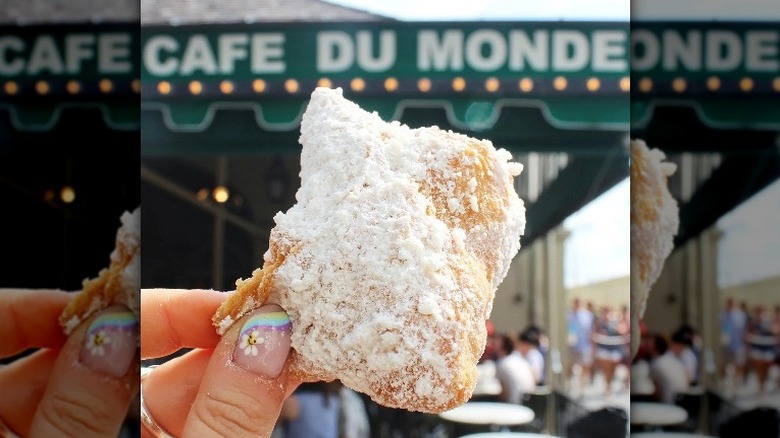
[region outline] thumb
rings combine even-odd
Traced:
[[[138,390],[138,352],[137,348],[138,324],[134,314],[124,306],[112,306],[91,318],[72,333],[56,360],[44,394],[32,422],[30,437],[67,436],[94,437],[116,436],[125,420],[128,406]]]
[[[236,437],[270,437],[278,417],[288,388],[286,363],[290,350],[291,322],[286,312],[277,305],[267,305],[237,321],[222,338],[210,360],[194,403],[186,421],[183,437],[225,436]]]

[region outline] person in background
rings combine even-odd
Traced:
[[[322,382],[302,383],[284,402],[279,419],[281,423],[285,438],[340,438],[342,405],[339,393],[341,386],[337,380],[333,382]]]
[[[520,353],[528,362],[532,369],[536,385],[544,385],[546,376],[545,369],[545,359],[540,350],[539,330],[535,326],[531,326],[520,333],[517,349]]]
[[[632,364],[641,361],[649,362],[652,358],[651,355],[653,348],[654,334],[650,332],[645,322],[640,320],[639,325],[640,329],[640,342],[636,354],[632,360]]]
[[[536,384],[531,366],[516,348],[516,342],[509,334],[503,334],[502,339],[501,347],[498,351],[498,359],[496,371],[496,376],[501,384],[501,392],[499,396],[499,401],[510,403],[521,404],[525,394],[534,390]]]
[[[367,408],[362,396],[355,391],[341,384],[341,387],[339,395],[341,399],[342,412],[341,419],[341,438],[370,438],[371,431]]]
[[[486,361],[495,361],[497,358],[497,350],[499,349],[501,341],[501,337],[496,334],[494,324],[490,320],[486,320],[486,332],[487,336],[486,341],[486,345],[482,355],[479,360],[479,364]]]
[[[775,360],[777,338],[780,334],[773,331],[773,321],[766,308],[762,305],[756,305],[748,326],[746,338],[749,348],[749,352],[748,356],[751,369],[755,372],[758,383],[758,392],[760,396],[764,394],[769,368]]]
[[[739,308],[744,314],[746,318],[746,329],[747,331],[747,327],[751,322],[753,318],[753,314],[750,313],[749,307],[746,301],[742,300],[744,301],[740,301]]]
[[[473,393],[472,400],[493,401],[497,397],[500,392],[501,385],[496,376],[497,367],[496,363],[497,359],[497,354],[501,342],[501,337],[496,335],[494,326],[489,319],[486,323],[487,336],[485,349],[477,364],[477,382]]]
[[[670,349],[683,365],[690,385],[694,386],[698,384],[699,374],[699,360],[693,349],[693,332],[686,326],[682,326],[675,331],[671,336]]]
[[[618,319],[610,306],[606,305],[601,308],[601,313],[595,323],[593,338],[596,346],[595,351],[595,356],[597,365],[603,376],[605,386],[604,395],[609,397],[612,393],[612,385],[616,369],[622,360],[622,354],[625,343],[627,339],[625,333],[620,333],[618,323]]]
[[[778,368],[780,368],[780,304],[774,306],[773,330],[776,335],[775,354],[775,358],[774,365]],[[780,388],[780,373],[777,373],[777,379],[776,388]]]
[[[720,316],[721,336],[721,343],[724,353],[724,360],[721,375],[726,379],[733,371],[733,383],[739,385],[743,382],[746,362],[746,353],[745,338],[747,322],[747,315],[741,307],[737,307],[733,298],[728,296],[725,301],[723,309]]]
[[[630,336],[630,311],[628,305],[621,305],[620,311],[618,315],[618,324],[617,328],[619,333],[620,333],[630,341],[623,344],[621,353],[622,357],[619,365],[625,368],[627,371],[624,375],[624,385],[626,388],[630,388],[630,375],[631,359]]]
[[[594,327],[594,316],[592,312],[583,307],[580,298],[575,298],[572,302],[572,307],[567,314],[567,319],[570,353],[572,358],[569,373],[571,380],[575,377],[574,367],[580,368],[581,372],[579,376],[580,381],[576,382],[578,387],[583,387],[586,383],[591,381],[593,364],[593,344],[591,339],[591,335]]]
[[[683,364],[679,359],[669,348],[669,344],[665,337],[659,334],[655,334],[652,347],[650,367],[649,373],[655,389],[654,397],[657,401],[665,403],[674,403],[678,394],[685,392],[690,388],[689,382],[685,368]]]
[[[632,400],[635,398],[644,398],[647,396],[652,396],[654,392],[654,388],[652,380],[650,376],[650,365],[654,348],[655,335],[649,331],[646,324],[640,320],[640,340],[636,355],[633,358],[630,367],[629,378],[629,382]]]

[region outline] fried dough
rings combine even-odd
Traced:
[[[96,278],[84,280],[82,289],[64,310],[59,319],[60,324],[67,335],[92,314],[113,304],[121,304],[129,308],[139,318],[140,264],[140,208],[136,208],[132,213],[126,212],[120,217],[121,225],[117,230],[115,248],[110,255],[110,262],[108,267],[101,270]]]
[[[632,356],[636,353],[640,336],[639,323],[644,314],[647,300],[652,286],[661,274],[664,264],[674,247],[673,239],[677,233],[679,225],[679,214],[677,202],[672,196],[668,187],[668,179],[676,170],[676,165],[667,161],[663,152],[655,148],[649,149],[643,140],[632,140],[630,144],[630,202],[632,275],[634,279],[631,285],[630,308],[631,326],[631,350]]]
[[[250,278],[237,281],[237,288],[212,319],[220,335],[242,316],[265,303],[279,303],[289,314],[293,325],[290,373],[303,381],[341,380],[346,386],[364,393],[383,406],[432,413],[448,410],[470,399],[476,383],[476,364],[486,345],[485,321],[491,313],[494,295],[519,248],[525,225],[525,209],[514,188],[514,178],[520,174],[523,165],[512,162],[510,153],[487,142],[433,127],[412,129],[397,122],[387,123],[342,97],[342,89],[317,88],[313,93],[301,123],[301,186],[296,195],[297,203],[285,213],[277,214],[262,268],[255,271]]]

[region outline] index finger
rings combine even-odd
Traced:
[[[227,297],[226,293],[212,290],[184,289],[142,289],[141,294],[141,359],[157,358],[174,353],[182,348],[214,348],[220,340],[212,323],[212,317],[218,308]]]
[[[30,348],[60,348],[67,339],[58,321],[60,315],[73,295],[65,291],[36,289],[0,289],[0,337],[3,341],[0,345],[0,357],[10,356]]]

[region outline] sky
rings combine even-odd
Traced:
[[[725,232],[719,241],[718,262],[718,286],[725,287],[751,282],[778,275],[780,271],[780,233],[778,229],[780,222],[780,180],[778,180],[720,219],[716,225]]]
[[[542,1],[520,0],[343,0],[328,0],[329,2],[360,9],[398,19],[419,21],[430,20],[510,20],[514,19],[537,20],[583,19],[594,20],[629,20],[629,0],[554,0]]]
[[[529,0],[327,0],[333,3],[365,10],[390,17],[405,20],[586,20],[624,21],[632,19],[720,19],[740,19],[765,20],[780,19],[780,10],[778,0],[563,0],[534,1]]]
[[[564,286],[567,288],[629,275],[630,269],[630,180],[627,178],[563,221],[565,227],[571,233],[564,244]]]

